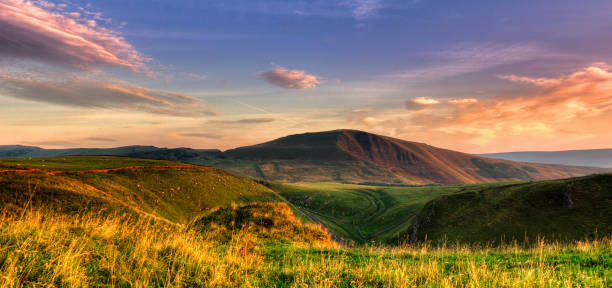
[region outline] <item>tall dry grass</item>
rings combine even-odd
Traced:
[[[79,287],[96,286],[121,287],[376,287],[609,287],[611,282],[612,241],[580,242],[570,245],[542,241],[529,249],[515,244],[502,247],[474,247],[470,246],[434,247],[423,245],[416,247],[382,247],[372,246],[353,249],[340,249],[331,244],[310,245],[304,242],[278,243],[265,241],[257,234],[244,230],[233,231],[229,241],[219,243],[217,232],[200,232],[142,217],[137,219],[122,215],[103,216],[92,214],[77,216],[56,215],[41,211],[31,211],[18,215],[0,215],[0,287],[39,286]]]

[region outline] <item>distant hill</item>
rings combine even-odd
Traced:
[[[17,158],[40,157],[71,156],[97,156],[101,155],[110,156],[119,156],[143,158],[190,162],[195,162],[210,159],[216,157],[222,151],[213,149],[170,148],[160,148],[152,146],[127,146],[112,148],[79,148],[57,149],[45,149],[31,146],[11,145],[0,146],[0,158]]]
[[[481,154],[479,156],[516,161],[538,163],[587,166],[608,168],[612,168],[612,149],[594,149],[590,150],[579,150],[557,151],[547,152],[543,151],[523,152],[492,153],[490,154]]]
[[[524,163],[482,157],[434,147],[426,144],[402,140],[355,130],[335,130],[331,131],[292,135],[261,144],[234,149],[223,152],[216,150],[200,150],[185,148],[170,149],[147,146],[132,146],[104,149],[42,149],[35,147],[20,146],[12,150],[5,146],[0,148],[0,157],[32,157],[74,155],[119,155],[123,156],[173,160],[213,166],[258,179],[282,182],[335,182],[391,184],[460,184],[470,183],[565,178],[603,172],[600,168]]]
[[[273,181],[292,182],[316,182],[325,181],[358,183],[362,182],[406,184],[457,184],[522,180],[536,180],[579,176],[604,171],[596,168],[522,163],[482,157],[434,147],[426,144],[402,140],[355,130],[337,130],[331,131],[293,135],[257,145],[228,150],[222,154],[223,158],[210,161],[213,165],[254,177]]]
[[[605,174],[562,180],[555,180],[495,187],[480,191],[455,194],[440,197],[427,203],[419,213],[407,236],[413,243],[427,239],[434,242],[447,241],[451,243],[456,241],[464,243],[485,242],[499,242],[502,237],[509,241],[514,239],[521,242],[526,238],[530,241],[535,241],[538,236],[551,240],[579,240],[609,236],[612,232],[612,174]]]

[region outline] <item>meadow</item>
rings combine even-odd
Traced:
[[[282,230],[259,224],[264,217],[272,222],[291,211],[283,204],[259,204],[259,208],[266,207],[285,212],[269,214],[269,209],[249,214],[253,221],[240,227],[213,225],[204,230],[196,226],[175,225],[146,218],[119,214],[103,216],[94,214],[74,215],[55,215],[50,211],[26,210],[20,215],[3,215],[0,219],[0,287],[39,286],[82,287],[372,287],[609,287],[612,282],[612,242],[608,239],[568,244],[547,243],[542,240],[529,247],[516,244],[502,247],[471,246],[431,247],[426,244],[408,247],[366,246],[350,249],[340,248],[317,227],[284,217]],[[227,209],[235,212],[245,206],[234,205]]]
[[[356,244],[360,244],[372,242],[394,244],[402,242],[407,231],[418,213],[428,201],[446,195],[475,191],[480,191],[488,188],[506,186],[522,182],[499,182],[491,183],[461,185],[395,186],[357,185],[352,184],[330,183],[268,183],[269,187],[278,193],[304,213],[309,214],[323,223],[334,234]]]

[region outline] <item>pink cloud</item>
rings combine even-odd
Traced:
[[[411,110],[418,110],[426,108],[430,106],[439,104],[440,102],[439,101],[432,98],[426,97],[418,97],[409,100],[405,102],[405,105],[406,109]]]
[[[11,76],[6,74],[0,74],[0,92],[4,95],[20,99],[49,103],[66,106],[93,108],[126,109],[151,113],[183,117],[213,116],[218,114],[214,109],[203,104],[200,99],[179,93],[164,91],[154,90],[118,81],[111,82],[78,78],[74,78],[64,81],[41,80],[32,78]]]
[[[149,59],[138,52],[116,32],[107,28],[99,27],[94,19],[82,19],[71,13],[62,14],[54,11],[52,3],[43,1],[33,2],[21,0],[0,0],[0,57],[5,57],[37,61],[53,65],[74,68],[81,70],[90,70],[105,66],[122,67],[135,71],[147,71],[146,63]]]
[[[315,88],[320,82],[317,76],[308,74],[303,71],[299,70],[289,70],[279,66],[277,66],[269,70],[260,72],[257,75],[265,80],[270,84],[289,89],[300,89]]]

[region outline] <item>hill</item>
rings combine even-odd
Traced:
[[[557,151],[543,151],[521,152],[492,153],[490,154],[480,154],[480,156],[492,158],[526,162],[569,165],[575,165],[608,168],[612,168],[612,149],[594,149],[590,150],[579,150]]]
[[[216,150],[199,150],[187,148],[178,148],[172,149],[147,146],[131,146],[103,149],[84,148],[74,149],[46,149],[24,146],[0,146],[0,157],[31,157],[77,155],[116,155],[132,157],[173,160],[217,167],[250,177],[269,181],[284,182],[330,182],[392,184],[467,184],[471,183],[564,178],[586,175],[606,171],[600,168],[527,163],[481,157],[435,147],[426,144],[402,140],[355,130],[336,130],[332,131],[292,135],[261,144],[233,149],[223,152]]]
[[[603,171],[599,168],[523,163],[482,157],[434,147],[426,144],[402,140],[355,130],[336,130],[332,131],[293,135],[256,145],[225,151],[222,155],[223,159],[210,160],[212,165],[254,177],[272,181],[289,182],[326,182],[420,184],[465,184],[470,183],[563,178],[586,175]]]
[[[142,158],[189,162],[195,162],[202,161],[216,157],[222,151],[213,149],[170,148],[160,148],[152,146],[127,146],[112,148],[79,148],[57,149],[44,149],[39,147],[15,145],[0,146],[0,158],[20,158],[70,156],[118,156]]]
[[[534,242],[537,236],[563,241],[603,237],[612,235],[612,174],[605,174],[569,179],[517,184],[490,188],[482,190],[442,196],[427,203],[419,213],[410,229],[408,236],[411,242],[421,241],[427,239],[435,242],[442,241],[470,243],[479,242],[499,242],[502,237],[508,241],[514,240],[523,241],[527,239]]]
[[[79,213],[85,211],[105,211],[109,213],[120,211],[131,213],[140,213],[178,223],[187,223],[202,213],[212,208],[241,202],[262,201],[279,201],[278,197],[269,189],[248,179],[215,168],[167,161],[104,156],[72,156],[64,157],[29,159],[0,159],[0,202],[4,209],[22,209],[26,207],[42,207],[68,213]]]
[[[444,195],[450,195],[470,191],[479,191],[490,187],[506,185],[510,183],[495,183],[442,186],[438,185],[418,186],[383,186],[330,183],[268,183],[269,187],[287,200],[303,213],[323,224],[335,235],[348,242],[359,244],[375,242],[396,245],[403,241],[402,236],[406,234],[417,214],[429,201]]]

